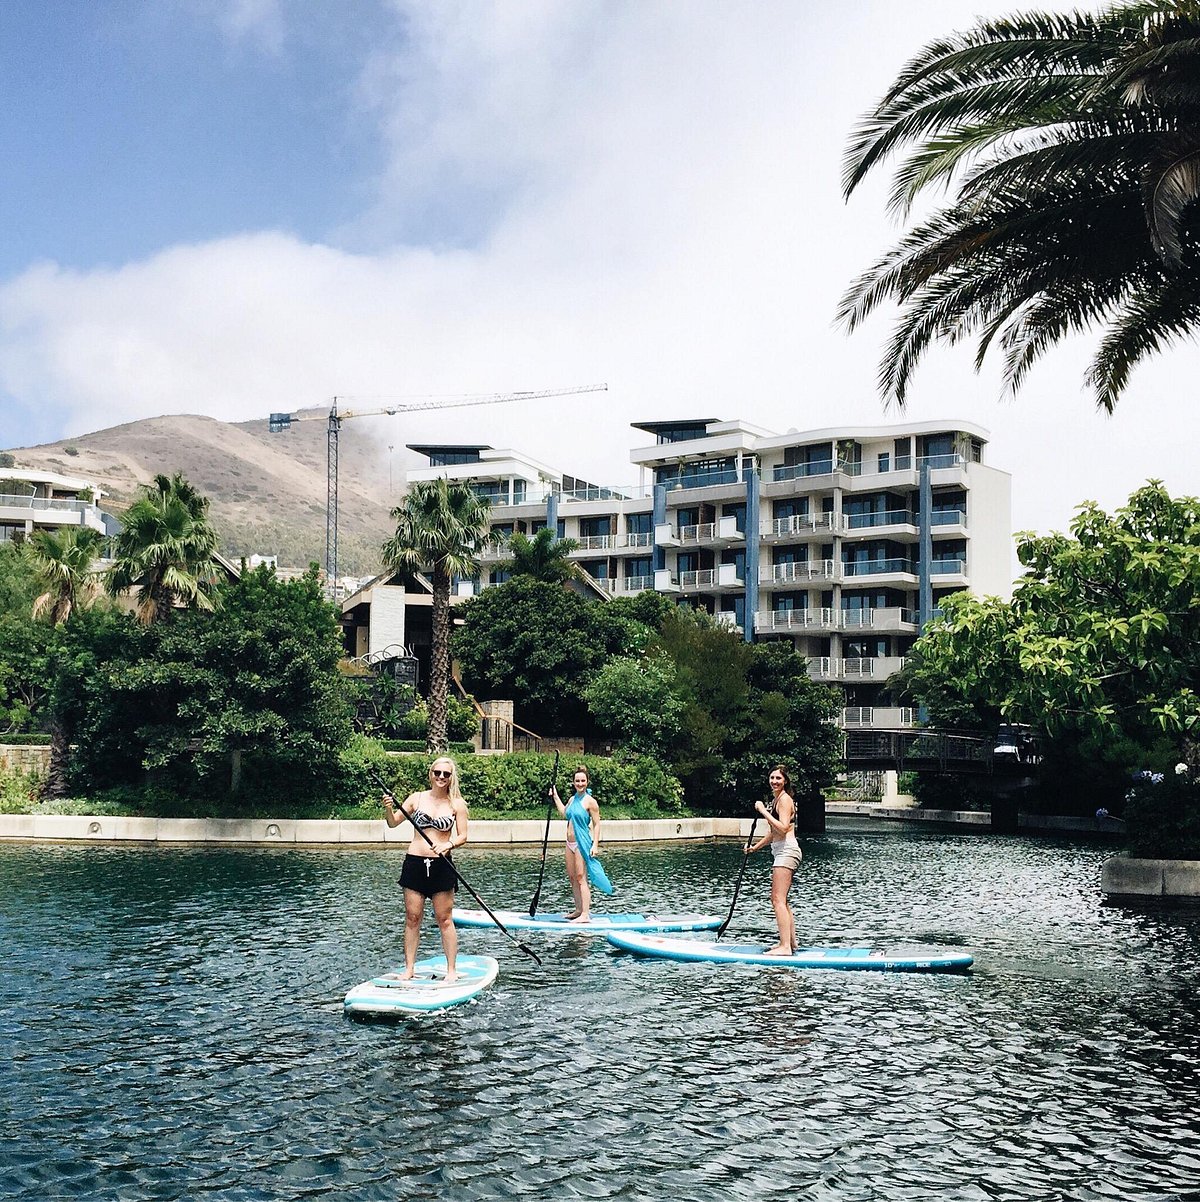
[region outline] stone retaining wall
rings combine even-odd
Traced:
[[[1101,889],[1109,899],[1169,899],[1200,898],[1200,860],[1164,860],[1115,857],[1104,862]]]
[[[0,841],[38,840],[152,844],[221,843],[270,846],[325,845],[372,846],[407,843],[413,834],[408,822],[391,829],[381,820],[197,819],[45,815],[0,815]],[[711,839],[717,837],[745,838],[751,823],[736,819],[682,818],[646,820],[606,820],[603,825],[604,843]],[[541,844],[545,833],[545,821],[476,821],[470,823],[471,845]],[[562,843],[567,825],[558,819],[551,823],[551,839]]]
[[[50,749],[48,745],[4,744],[0,742],[0,769],[38,775],[43,777],[48,773],[50,761]]]

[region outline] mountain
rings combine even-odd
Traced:
[[[252,554],[277,555],[280,567],[305,568],[310,561],[325,563],[327,410],[301,410],[289,430],[272,435],[265,419],[233,424],[191,414],[146,419],[47,444],[10,450],[17,466],[57,472],[97,483],[107,494],[102,507],[118,515],[155,474],[180,472],[211,501],[211,519],[220,536],[222,553],[234,559]],[[394,531],[388,508],[397,503],[404,483],[403,448],[396,448],[395,478],[390,480],[389,452],[373,422],[343,423],[339,439],[339,573],[368,576],[379,569],[378,547]]]

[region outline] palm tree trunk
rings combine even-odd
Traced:
[[[432,610],[431,614],[432,634],[427,750],[432,754],[443,754],[448,751],[448,711],[450,611],[450,577],[443,567],[436,565],[432,574]]]
[[[69,737],[65,725],[56,714],[50,717],[51,749],[48,775],[42,791],[45,798],[62,798],[68,795]]]

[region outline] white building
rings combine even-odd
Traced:
[[[38,529],[56,529],[66,526],[86,526],[106,535],[114,534],[117,528],[115,520],[100,509],[99,502],[104,494],[99,487],[88,481],[52,473],[12,467],[0,469],[0,542],[10,541],[17,537],[26,537]]]
[[[1011,590],[1010,476],[986,463],[987,431],[968,423],[928,422],[825,429],[779,435],[739,421],[691,419],[634,425],[655,440],[630,451],[641,478],[633,487],[601,487],[553,470],[513,451],[475,445],[422,445],[409,448],[428,456],[430,467],[409,472],[409,481],[445,476],[468,481],[492,501],[494,530],[532,534],[548,524],[580,544],[573,556],[598,590],[613,596],[651,589],[706,610],[750,640],[785,639],[807,658],[811,677],[843,687],[845,726],[895,727],[913,724],[912,712],[879,704],[884,683],[902,666],[908,650],[945,595],[962,589],[1007,598]],[[502,581],[503,546],[485,559],[482,586]],[[463,581],[458,591],[469,596],[475,584]]]

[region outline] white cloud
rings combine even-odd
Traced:
[[[26,403],[60,409],[66,434],[163,412],[198,412],[236,420],[327,401],[331,395],[461,394],[608,382],[608,395],[410,416],[390,441],[471,438],[517,448],[603,483],[631,482],[629,421],[692,415],[744,418],[780,430],[882,420],[873,381],[888,322],[876,321],[850,339],[832,326],[838,295],[896,233],[883,219],[886,180],[873,181],[846,206],[839,195],[841,157],[851,126],[921,43],[965,21],[955,2],[804,7],[794,3],[419,4],[397,4],[407,38],[364,65],[359,94],[391,153],[373,200],[353,228],[318,246],[273,231],[165,250],[143,262],[83,274],[43,264],[0,286],[0,386]],[[1015,527],[1065,527],[1075,503],[1090,495],[1112,507],[1147,476],[1162,476],[1175,491],[1200,491],[1180,430],[1190,427],[1189,401],[1176,383],[1196,358],[1180,351],[1142,369],[1115,420],[1095,417],[1080,387],[1085,359],[1078,345],[1053,351],[1014,403],[999,403],[995,373],[971,374],[968,352],[935,350],[919,373],[907,417],[972,419],[994,431],[992,462],[1014,472]],[[269,29],[273,4],[228,10]]]

